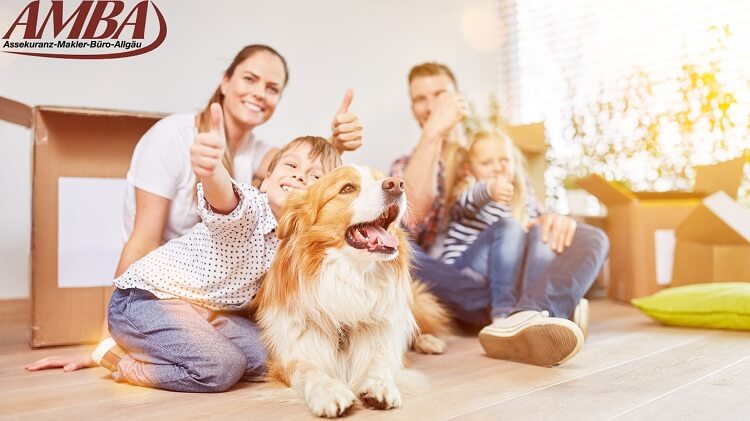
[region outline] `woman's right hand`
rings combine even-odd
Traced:
[[[82,353],[65,356],[52,356],[43,358],[25,366],[24,368],[28,371],[36,371],[48,369],[62,368],[62,370],[66,372],[75,371],[81,369],[94,367],[98,365],[91,359],[90,353]]]

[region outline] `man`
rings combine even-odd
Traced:
[[[475,326],[487,325],[480,333],[480,342],[489,356],[546,366],[558,365],[575,355],[583,343],[583,332],[579,326],[567,319],[577,310],[583,328],[587,322],[587,306],[576,306],[595,279],[607,254],[609,242],[601,231],[585,225],[578,226],[571,218],[547,213],[533,221],[538,227],[522,227],[511,220],[500,221],[489,228],[497,241],[493,242],[514,256],[514,266],[526,265],[511,288],[518,293],[513,300],[515,304],[510,314],[490,320],[489,311],[491,296],[486,269],[468,267],[460,269],[429,256],[440,256],[443,231],[449,215],[447,200],[456,181],[458,161],[455,156],[462,148],[459,124],[468,112],[467,104],[458,90],[455,77],[447,66],[437,63],[423,63],[411,69],[408,80],[413,114],[422,131],[419,141],[410,155],[399,158],[393,165],[391,173],[404,178],[411,211],[404,222],[415,243],[415,275],[429,285],[434,293],[450,307],[456,320],[464,324]],[[484,266],[502,263],[488,251],[489,260]]]

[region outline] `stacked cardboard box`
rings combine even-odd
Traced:
[[[725,192],[718,192],[706,198],[685,218],[676,230],[676,243],[674,259],[674,268],[671,285],[675,286],[696,283],[750,281],[750,211],[742,207]]]
[[[697,168],[695,188],[692,192],[650,192],[640,193],[632,192],[618,184],[609,182],[599,176],[593,175],[578,181],[578,185],[597,197],[607,208],[605,228],[610,240],[610,268],[608,292],[610,297],[624,301],[651,294],[671,284],[675,239],[675,231],[694,209],[701,204],[701,199],[715,192],[722,191],[735,198],[743,174],[744,157],[733,160],[714,165]],[[679,269],[690,270],[694,265],[690,262],[685,262],[686,267]]]

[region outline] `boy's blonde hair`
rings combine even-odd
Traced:
[[[341,156],[334,146],[324,138],[316,136],[302,136],[294,139],[281,148],[274,156],[268,167],[268,173],[271,173],[275,168],[283,154],[293,148],[301,146],[308,146],[310,150],[308,157],[312,160],[319,158],[323,166],[323,169],[326,173],[342,164]]]
[[[465,150],[459,153],[463,160],[462,164],[457,166],[457,171],[464,171],[464,168],[473,154],[474,146],[480,142],[486,140],[492,140],[505,143],[515,164],[515,172],[512,182],[514,189],[514,195],[510,205],[512,215],[524,228],[530,219],[527,209],[528,190],[527,185],[525,165],[525,160],[521,152],[508,135],[500,130],[492,130],[490,131],[480,131],[474,134],[469,141],[468,146]],[[449,206],[452,207],[460,194],[477,181],[470,174],[463,174],[463,176],[456,184],[452,190],[449,199]]]

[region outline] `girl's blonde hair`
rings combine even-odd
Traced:
[[[480,142],[486,140],[501,142],[505,143],[515,164],[515,170],[512,182],[514,189],[514,195],[510,205],[512,215],[524,228],[530,219],[527,209],[528,192],[525,166],[525,160],[521,152],[508,135],[498,129],[490,131],[481,131],[474,134],[469,141],[467,149],[456,151],[453,160],[453,165],[454,177],[458,180],[448,193],[448,204],[451,209],[457,199],[466,189],[477,181],[469,174],[465,174],[465,167],[475,152],[474,147]]]

